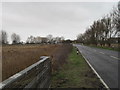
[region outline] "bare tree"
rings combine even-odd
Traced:
[[[15,33],[14,32],[11,36],[12,42],[13,44],[17,44],[20,43],[20,36]]]
[[[48,36],[47,34],[48,43],[52,43],[53,39],[53,37],[50,33]]]
[[[113,28],[112,21],[110,17],[106,17],[108,18],[104,18],[100,20],[94,21],[94,23],[86,30],[84,34],[80,34],[78,37],[78,40],[82,42],[82,43],[91,44],[98,45],[99,44],[103,45],[105,41],[110,45],[110,39],[112,35],[113,31],[112,32]]]
[[[5,44],[9,43],[8,42],[7,40],[8,36],[6,32],[7,31],[2,30],[1,32],[0,30],[0,43]]]
[[[77,34],[77,41],[81,43],[83,43],[84,38],[83,37],[84,35],[83,34],[79,34],[78,36]]]
[[[35,43],[35,37],[33,37],[32,34],[29,38],[28,36],[26,43],[31,43],[31,44]]]
[[[104,37],[107,45],[108,44],[110,47],[111,45],[111,40],[113,33],[115,29],[114,30],[115,25],[113,24],[113,20],[111,16],[112,15],[108,15],[103,19],[101,20],[105,27],[104,29],[104,33],[105,37]]]
[[[63,36],[61,37],[55,37],[54,39],[54,43],[58,44],[56,43],[62,43],[64,41],[64,37]]]
[[[115,32],[114,36],[119,35],[120,33],[120,1],[118,4],[118,8],[114,8],[112,13],[110,14],[112,14],[113,22],[115,25]]]
[[[90,44],[99,45],[97,44],[103,45],[108,44],[106,45],[111,46],[112,42],[112,38],[115,37],[120,37],[120,36],[118,36],[116,35],[119,35],[120,33],[120,1],[117,10],[116,8],[111,12],[113,13],[110,13],[101,19],[96,21],[94,21],[94,23],[86,30],[84,34],[80,34],[77,36],[77,40],[78,40],[86,44]]]
[[[60,39],[62,43],[65,39],[62,35],[60,38]]]

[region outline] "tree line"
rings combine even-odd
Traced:
[[[8,44],[9,43],[8,40],[8,35],[6,31],[2,30],[0,32],[0,44]],[[17,44],[21,43],[20,40],[21,40],[19,35],[15,33],[14,32],[11,36],[12,44]]]
[[[36,36],[38,37],[36,37],[32,36],[32,35],[27,38],[26,43],[27,44],[37,44],[44,43],[51,44],[62,43],[64,41],[64,37],[63,36],[59,37],[52,37],[54,36],[50,34],[45,37]]]
[[[90,27],[86,29],[85,33],[81,34],[80,33],[77,37],[77,42],[79,42],[85,44],[89,44],[98,45],[98,44],[102,46],[106,45],[111,46],[112,43],[115,42],[113,43],[118,43],[119,41],[120,35],[119,37],[120,31],[120,2],[119,2],[117,7],[115,8],[113,8],[112,12],[111,12],[102,18],[98,20],[93,22],[93,23]]]
[[[45,43],[54,44],[59,43],[63,43],[64,41],[64,37],[63,36],[59,37],[54,37],[50,34],[45,37],[36,36],[38,37],[36,37],[32,36],[32,35],[27,38],[26,42],[23,43],[21,40],[20,35],[19,35],[15,33],[14,32],[11,36],[12,44],[39,44],[43,43],[41,44]],[[8,39],[8,35],[6,31],[5,30],[1,30],[0,33],[0,44],[9,44]]]

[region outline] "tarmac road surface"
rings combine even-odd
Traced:
[[[86,46],[82,45],[74,44],[82,54],[88,61],[96,71],[103,80],[107,85],[109,88],[118,88],[118,62],[120,59],[119,57],[118,59],[118,52],[120,55],[120,52],[109,50],[102,49],[91,47]]]

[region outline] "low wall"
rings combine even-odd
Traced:
[[[49,88],[51,76],[51,62],[50,57],[44,56],[42,56],[39,61],[25,69],[19,72],[0,83],[0,89],[3,89],[4,90],[8,88],[22,88],[23,90],[29,88]]]

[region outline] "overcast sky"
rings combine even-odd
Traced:
[[[25,41],[26,41],[27,37],[31,35],[35,36],[39,36],[43,37],[49,34],[51,34],[54,36],[63,36],[67,39],[76,39],[76,37],[79,33],[83,33],[86,29],[87,28],[92,24],[94,20],[97,20],[101,18],[107,14],[112,10],[113,6],[117,6],[117,2],[5,2],[3,3],[2,4],[2,29],[6,31],[7,32],[9,36],[9,40],[10,40],[10,36],[12,33],[16,33],[20,35],[22,40]]]

